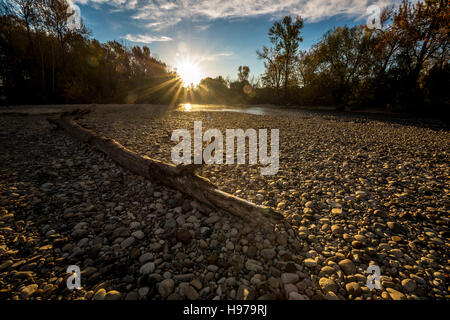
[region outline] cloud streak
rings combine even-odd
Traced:
[[[133,42],[140,43],[149,44],[153,42],[165,42],[173,40],[172,38],[166,36],[162,36],[140,35],[136,35],[126,34],[128,35],[121,37],[124,39]]]
[[[234,53],[230,51],[226,51],[224,52],[214,53],[212,54],[199,56],[195,59],[198,60],[199,62],[208,61],[215,61],[219,58],[221,58],[230,57],[234,55]]]

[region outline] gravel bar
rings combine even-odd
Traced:
[[[200,172],[223,190],[259,204],[270,206],[284,212],[285,221],[268,229],[245,223],[238,218],[217,212],[171,189],[129,173],[98,152],[73,140],[39,116],[26,117],[2,116],[0,168],[0,299],[191,299],[286,299],[297,300],[320,299],[448,299],[449,195],[449,162],[450,134],[448,130],[360,117],[304,112],[293,115],[254,115],[231,112],[180,112],[157,107],[96,108],[79,123],[120,143],[135,152],[169,162],[171,148],[176,144],[170,140],[172,131],[178,128],[193,129],[193,121],[202,120],[204,129],[265,128],[280,128],[280,170],[276,176],[261,176],[259,165],[205,165]],[[71,291],[66,287],[68,265],[78,265],[81,270],[82,289]],[[373,263],[381,268],[381,289],[368,289],[366,269]]]

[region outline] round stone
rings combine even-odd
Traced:
[[[173,279],[165,279],[159,283],[158,288],[159,294],[164,298],[168,297],[173,291],[174,289],[175,283]]]
[[[354,263],[350,260],[348,259],[344,259],[338,263],[339,266],[343,271],[346,275],[351,275],[355,273],[356,273],[356,267]]]
[[[141,274],[148,274],[152,273],[155,269],[155,264],[153,262],[149,262],[141,266],[140,271]]]
[[[403,287],[406,291],[407,292],[411,293],[412,292],[416,289],[416,282],[414,280],[410,279],[403,279],[401,283]]]

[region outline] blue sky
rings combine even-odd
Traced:
[[[113,40],[123,41],[128,46],[147,45],[152,53],[171,66],[175,66],[182,60],[189,60],[196,63],[203,77],[221,75],[225,77],[236,78],[237,68],[241,65],[249,65],[252,76],[258,76],[264,72],[263,62],[257,59],[256,50],[269,43],[267,33],[272,23],[287,14],[295,15],[299,14],[305,19],[305,25],[302,31],[303,41],[300,48],[307,49],[327,31],[335,26],[361,24],[367,20],[367,8],[373,4],[381,8],[387,5],[398,3],[399,0],[255,0],[208,0],[204,1],[192,0],[70,0],[79,7],[83,21],[92,32],[92,36],[102,42]]]

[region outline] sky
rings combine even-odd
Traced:
[[[240,65],[250,66],[250,77],[257,77],[264,72],[263,62],[257,59],[256,50],[269,45],[268,31],[272,24],[286,15],[299,15],[304,19],[303,40],[299,49],[307,49],[319,40],[324,33],[334,27],[346,25],[351,26],[366,22],[371,12],[377,12],[367,8],[376,6],[380,9],[389,5],[398,4],[400,0],[226,0],[69,0],[78,7],[81,17],[86,26],[90,29],[92,36],[102,42],[117,40],[131,47],[135,45],[148,46],[152,54],[171,66],[176,67],[182,61],[190,61],[196,64],[202,77],[215,77],[219,75],[233,79],[237,78],[237,70]]]

